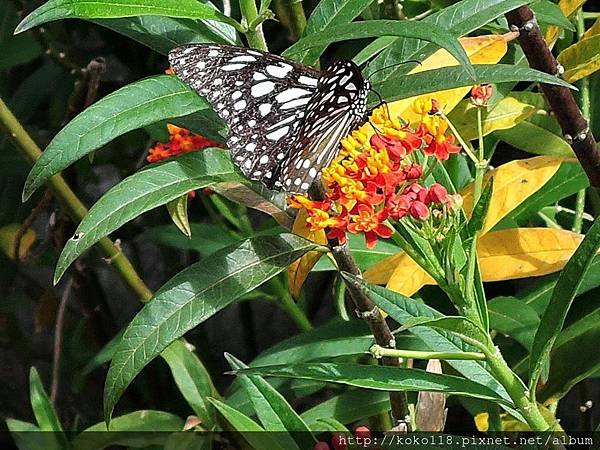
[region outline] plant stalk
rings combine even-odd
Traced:
[[[152,293],[138,274],[130,261],[116,244],[106,236],[96,244],[126,284],[132,289],[142,302],[146,302],[152,298]],[[24,155],[26,159],[33,163],[40,157],[42,152],[5,103],[0,98],[0,123],[6,131],[18,150]],[[49,185],[55,196],[60,202],[69,216],[75,223],[79,223],[87,213],[87,209],[68,185],[59,173],[50,178]]]
[[[409,350],[384,348],[378,345],[374,345],[368,350],[374,357],[378,358],[386,356],[408,359],[418,359],[427,360],[431,359],[446,360],[485,360],[486,356],[482,353],[478,352],[445,352],[423,351],[413,351]]]
[[[283,0],[282,4],[284,4],[288,11],[289,17],[289,24],[293,40],[296,41],[302,36],[306,27],[307,21],[305,13],[303,7],[302,0]]]
[[[240,8],[243,19],[243,25],[248,28],[245,33],[249,46],[264,51],[268,51],[268,47],[262,29],[262,23],[251,27],[251,25],[258,16],[258,11],[256,5],[255,0],[240,0]]]

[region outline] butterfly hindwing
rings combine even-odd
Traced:
[[[177,76],[209,101],[217,113],[229,127],[228,144],[233,160],[250,179],[258,179],[270,186],[277,167],[286,159],[305,116],[307,105],[316,91],[318,73],[310,68],[274,55],[254,50],[231,46],[208,44],[193,44],[174,49],[169,55],[170,63]]]

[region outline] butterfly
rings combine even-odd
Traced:
[[[357,65],[349,60],[337,61],[321,72],[309,67],[270,53],[233,46],[209,44],[191,44],[175,48],[169,54],[169,61],[174,72],[179,78],[207,100],[229,128],[227,144],[234,162],[249,179],[262,181],[268,188],[293,193],[306,193],[323,167],[327,167],[339,152],[341,139],[365,119],[367,112],[367,98],[371,85],[362,75]]]

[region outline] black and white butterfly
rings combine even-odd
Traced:
[[[339,151],[340,141],[365,118],[370,84],[352,61],[337,61],[321,72],[273,54],[232,46],[209,44],[192,44],[173,49],[169,55],[169,61],[176,75],[201,95],[205,97],[229,127],[227,142],[234,162],[248,178],[261,181],[269,188],[297,193],[306,192],[322,168],[330,164]]]

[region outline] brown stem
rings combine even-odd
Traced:
[[[570,89],[553,85],[541,84],[541,88],[545,95],[566,139],[570,144],[587,175],[592,186],[600,188],[600,151],[589,128],[588,123],[583,116]],[[531,67],[550,74],[559,74],[559,65],[546,43],[532,11],[529,7],[523,6],[505,14],[511,28],[519,32],[519,41],[523,51]]]
[[[353,302],[358,316],[367,322],[377,344],[384,348],[395,349],[395,338],[380,310],[365,293],[351,284],[347,284],[346,286]],[[328,240],[328,245],[340,271],[348,272],[358,277],[362,277],[361,271],[351,254],[346,244],[341,245],[336,238]],[[391,410],[395,427],[397,421],[404,422],[409,414],[407,397],[405,392],[389,392]],[[321,183],[317,181],[312,186],[310,192],[311,197],[316,200],[323,200],[325,196],[325,191]],[[401,364],[399,359],[395,357],[384,357],[381,362],[387,366],[399,367]],[[406,425],[410,427],[410,421],[406,421]]]

